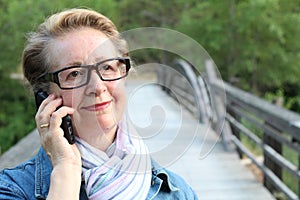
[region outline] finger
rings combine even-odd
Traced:
[[[64,138],[64,133],[60,126],[62,122],[62,118],[68,114],[73,114],[74,110],[74,109],[69,107],[63,106],[56,111],[52,113],[50,118],[49,121],[49,126],[50,127],[44,128],[40,131],[40,137],[42,145],[45,149],[53,149],[51,148],[55,146],[57,150],[58,146],[62,145],[61,147],[67,144],[70,144]]]
[[[49,114],[50,112],[50,116],[62,103],[62,98],[59,97],[59,98],[50,99],[50,101],[46,101],[42,103],[44,103],[44,107],[40,109],[41,114],[42,113]],[[48,98],[47,100],[49,100]]]
[[[55,99],[51,97],[48,100],[48,98],[45,100],[44,101],[36,114],[35,118],[36,120],[37,126],[39,126],[43,124],[49,123],[50,117],[52,114],[57,108],[57,107],[61,105],[62,101],[62,99],[61,98],[57,98]]]
[[[37,113],[38,113],[43,110],[44,110],[44,109],[47,104],[55,99],[55,95],[54,94],[50,94],[45,100],[43,100],[38,109]]]
[[[50,123],[51,127],[55,129],[56,128],[60,127],[62,122],[62,118],[69,114],[70,115],[72,115],[74,113],[74,109],[70,107],[64,106],[60,108],[54,112],[52,114],[50,118]]]
[[[37,111],[35,116],[35,120],[36,120],[38,126],[38,122],[41,121],[43,121],[41,120],[46,117],[43,117],[47,115],[44,111],[45,111],[45,107],[56,98],[55,97],[53,94],[51,94],[44,100],[43,100]],[[48,122],[47,118],[45,122]]]

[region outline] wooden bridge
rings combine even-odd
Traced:
[[[197,193],[200,199],[208,200],[227,199],[255,200],[280,199],[298,199],[299,172],[298,163],[293,163],[285,158],[286,146],[298,157],[300,151],[298,146],[299,132],[298,122],[300,117],[296,114],[270,104],[223,82],[215,76],[212,63],[206,62],[207,74],[203,74],[201,77],[193,72],[192,67],[183,61],[178,61],[171,70],[160,66],[156,68],[157,77],[141,75],[142,73],[128,77],[127,85],[128,97],[127,113],[148,146],[151,154],[161,165],[170,169],[181,175],[190,183]],[[0,169],[13,166],[33,156],[39,147],[38,133],[34,131],[0,157]],[[284,179],[286,173],[295,178],[297,192],[287,184]],[[254,149],[260,149],[260,156],[253,153],[244,145],[245,139],[253,141]],[[252,130],[259,130],[260,135]]]

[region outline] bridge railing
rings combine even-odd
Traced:
[[[226,92],[226,97],[223,101],[227,112],[226,117],[226,122],[230,123],[231,133],[231,140],[237,148],[241,158],[245,155],[263,172],[264,178],[264,185],[273,193],[281,192],[289,199],[299,199],[300,189],[300,173],[299,168],[300,142],[300,115],[296,113],[275,105],[259,98],[251,94],[234,87],[227,83],[215,77],[210,76],[209,84],[215,95],[213,98],[217,98],[219,92]],[[263,158],[263,162],[260,162],[257,157],[244,143],[243,140],[247,139],[252,142],[255,149],[259,149],[262,153]],[[207,74],[214,74],[212,64],[208,62],[206,66],[206,70]]]
[[[180,61],[175,63],[174,67],[181,75],[175,75],[166,70],[160,73],[165,75],[159,77],[158,82],[160,82],[168,92],[176,98],[181,97],[180,102],[197,116],[204,123],[210,122],[216,133],[220,134],[224,147],[228,150],[236,149],[240,156],[240,158],[247,157],[260,169],[263,175],[263,184],[267,188],[275,195],[282,195],[289,199],[299,199],[300,193],[300,137],[300,115],[268,102],[230,85],[217,77],[213,63],[210,60],[205,63],[206,72],[200,77],[194,73],[194,75],[188,74],[187,71],[192,72],[192,67],[184,61]],[[201,87],[201,81],[205,83]],[[183,73],[186,78],[182,78]]]
[[[186,62],[182,60],[177,60],[172,64],[172,68],[166,67],[161,67],[157,69],[157,76],[158,84],[162,86],[163,90],[171,96],[194,115],[194,116],[198,118],[200,123],[207,123],[211,117],[211,109],[210,102],[205,83],[201,77],[197,76],[192,67]]]

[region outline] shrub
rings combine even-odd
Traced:
[[[13,80],[9,78],[1,77],[0,104],[0,154],[8,149],[35,128],[35,124],[34,117],[36,109],[35,108],[34,100],[28,93],[23,84],[16,80]]]

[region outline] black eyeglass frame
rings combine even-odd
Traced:
[[[47,81],[56,83],[59,87],[60,88],[66,90],[74,89],[85,86],[86,85],[89,83],[91,75],[91,71],[94,69],[102,81],[115,81],[126,77],[131,67],[130,58],[128,57],[115,57],[117,58],[112,58],[104,60],[92,65],[85,65],[83,66],[79,65],[75,66],[71,66],[61,69],[57,71],[48,73],[39,78]],[[88,74],[86,82],[78,86],[69,88],[70,87],[62,87],[60,84],[58,74],[62,71],[73,68],[79,68],[88,68]],[[113,61],[114,60],[120,60],[124,61],[126,67],[126,71],[125,75],[122,76],[117,78],[109,79],[103,78],[97,69],[97,67],[101,64],[109,61]]]

